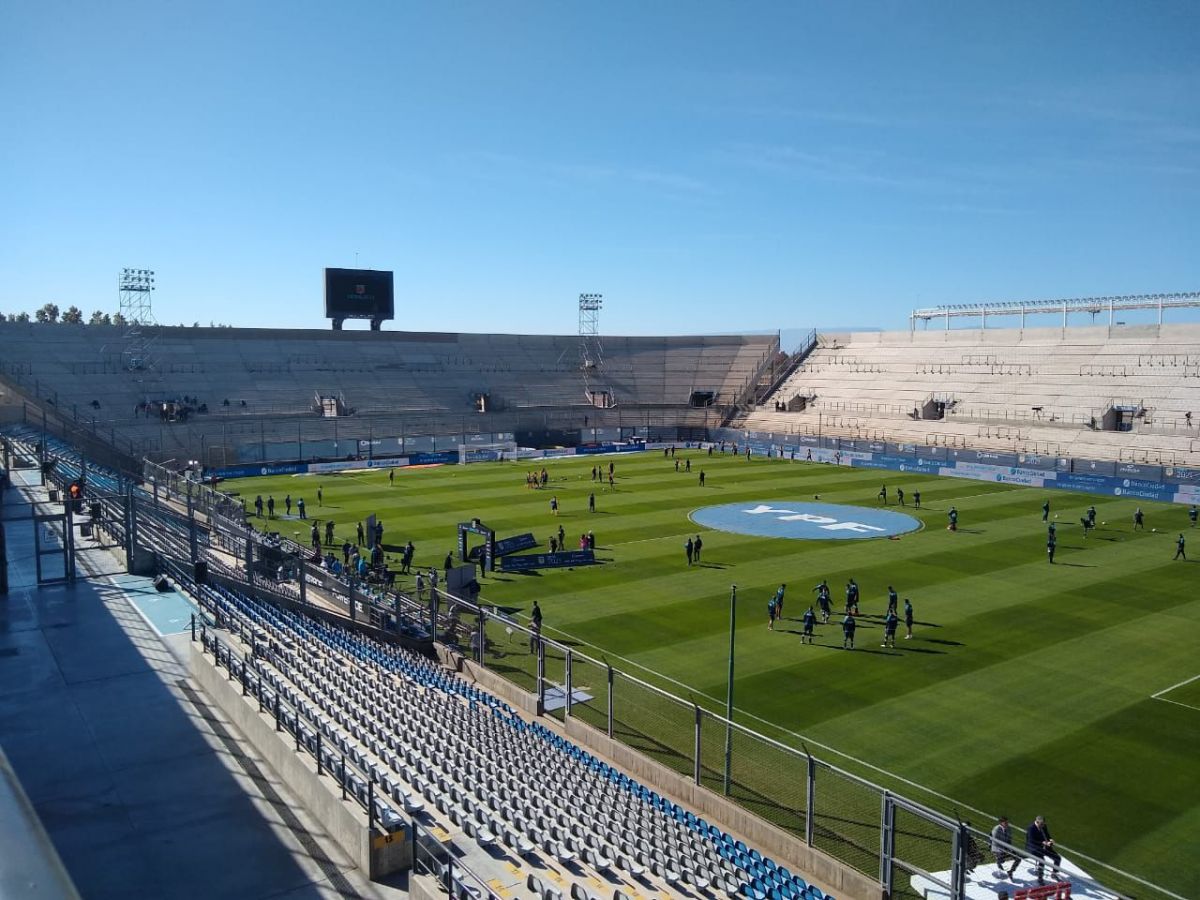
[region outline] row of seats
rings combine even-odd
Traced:
[[[344,759],[357,780],[379,784],[382,794],[412,814],[429,804],[482,846],[501,843],[519,855],[544,854],[560,863],[612,880],[650,878],[674,888],[700,892],[712,890],[749,896],[824,900],[822,892],[709,823],[649,789],[537,723],[526,723],[508,706],[420,656],[223,589],[201,588],[208,604],[227,622],[242,622],[241,632],[254,635],[253,667],[257,675],[286,698],[313,731],[322,733],[323,766],[339,766]],[[395,813],[379,809],[380,821]],[[351,791],[364,789],[354,781]]]

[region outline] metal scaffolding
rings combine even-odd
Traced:
[[[1178,292],[1160,294],[1132,295],[1046,300],[989,302],[965,304],[953,304],[913,310],[910,314],[910,330],[915,330],[917,321],[922,321],[927,326],[931,320],[944,319],[946,331],[950,329],[952,318],[979,318],[981,328],[986,328],[988,317],[1020,315],[1020,328],[1025,328],[1025,320],[1027,315],[1061,314],[1063,327],[1067,326],[1069,313],[1087,313],[1093,317],[1107,313],[1109,326],[1115,325],[1115,314],[1120,311],[1144,309],[1157,310],[1157,323],[1162,325],[1164,309],[1200,307],[1200,292]]]

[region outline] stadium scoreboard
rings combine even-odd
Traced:
[[[381,321],[394,319],[393,271],[327,268],[323,271],[325,275],[325,316],[333,320],[333,328],[339,330],[344,319],[370,319],[372,330],[378,330]]]

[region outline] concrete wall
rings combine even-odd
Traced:
[[[294,738],[285,732],[276,732],[272,716],[259,712],[257,701],[252,697],[242,697],[240,682],[229,680],[227,671],[216,666],[212,656],[203,653],[199,641],[190,644],[190,672],[195,683],[231,722],[269,766],[301,801],[307,811],[324,826],[330,835],[353,861],[372,879],[410,868],[412,861],[412,832],[406,829],[403,838],[384,843],[382,832],[371,833],[366,822],[366,815],[355,801],[341,799],[341,790],[331,778],[317,776],[315,761],[305,752],[296,752]]]
[[[821,886],[840,900],[881,900],[884,891],[878,882],[839,861],[719,795],[641,754],[577,718],[568,718],[561,726],[555,718],[540,717],[539,722],[561,733],[660,793],[671,797],[681,804],[743,839],[750,845]],[[484,689],[532,717],[536,715],[536,697],[496,674],[438,644],[438,658]]]

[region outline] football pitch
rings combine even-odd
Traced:
[[[524,614],[537,599],[545,615],[545,634],[720,713],[726,695],[730,586],[737,584],[736,720],[901,793],[989,828],[988,814],[1006,813],[1018,827],[1044,814],[1059,842],[1186,896],[1200,896],[1200,701],[1200,530],[1191,530],[1184,506],[989,483],[680,450],[665,460],[661,452],[393,470],[361,470],[340,474],[241,479],[219,485],[251,502],[256,495],[305,499],[310,520],[334,520],[339,544],[372,512],[385,523],[384,545],[416,544],[414,567],[441,569],[446,553],[457,548],[456,523],[478,517],[501,538],[532,531],[542,553],[561,524],[570,550],[583,532],[594,531],[600,565],[491,576],[483,581],[482,602]],[[821,504],[874,510],[883,483],[893,512],[899,487],[921,528],[890,538],[819,540],[758,536],[702,527],[690,518],[698,509],[729,504],[769,507],[767,518],[819,497]],[[906,641],[902,623],[894,649],[881,647],[888,584],[914,603],[914,637]],[[809,646],[800,643],[801,617],[822,578],[832,589],[834,616]],[[855,651],[842,650],[843,586],[853,577],[862,590]],[[1048,563],[1041,505],[1049,498],[1057,528],[1056,562]],[[308,544],[308,524],[283,518],[263,525]],[[768,630],[766,605],[781,583],[787,585],[783,619]],[[615,463],[615,491],[591,481],[592,467]],[[689,566],[683,543],[699,534],[704,540],[701,562]],[[550,477],[545,489],[526,488],[526,472],[544,465]],[[518,681],[532,663],[525,649],[513,646],[513,675]],[[1098,527],[1086,536],[1079,519],[1094,503]],[[1189,560],[1173,560],[1180,531],[1189,539]],[[960,511],[957,532],[946,529],[950,506]],[[1133,530],[1133,512],[1145,510],[1145,531]],[[913,492],[921,492],[922,509],[912,509]]]

